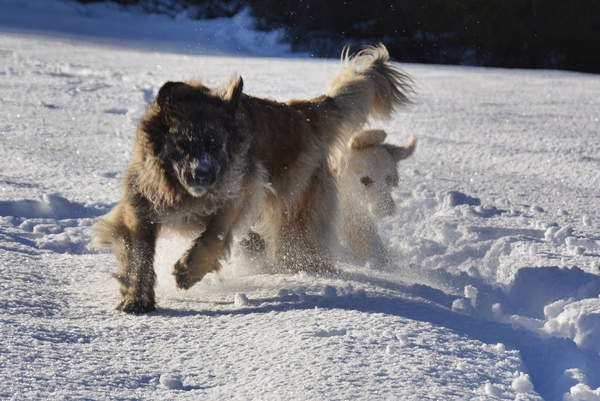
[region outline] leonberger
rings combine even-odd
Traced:
[[[155,310],[155,274],[153,265],[157,238],[163,229],[194,237],[190,247],[175,264],[173,273],[178,288],[189,289],[209,272],[220,271],[220,261],[228,256],[235,235],[251,229],[265,242],[268,264],[295,271],[325,272],[333,270],[332,251],[335,247],[338,194],[336,180],[327,161],[335,152],[342,152],[350,134],[366,124],[369,118],[388,118],[395,108],[409,103],[408,94],[412,89],[410,78],[390,62],[386,47],[379,45],[364,48],[351,58],[345,50],[342,56],[344,70],[333,77],[325,94],[310,100],[294,100],[283,103],[244,94],[242,77],[234,77],[222,88],[208,88],[198,81],[165,83],[141,120],[136,134],[132,161],[125,174],[121,202],[96,224],[96,244],[111,246],[120,264],[120,272],[113,274],[119,282],[122,299],[116,309],[129,313],[143,313]]]

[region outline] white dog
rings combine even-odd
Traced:
[[[391,215],[395,212],[395,204],[391,195],[392,189],[398,186],[399,178],[397,170],[397,163],[408,157],[414,152],[416,145],[416,139],[414,135],[406,146],[398,146],[384,142],[387,134],[381,130],[366,130],[353,135],[349,142],[350,151],[348,155],[346,166],[338,169],[334,168],[339,188],[342,217],[340,234],[345,238],[347,244],[358,258],[363,261],[374,259],[385,262],[386,252],[381,239],[377,233],[376,219]]]

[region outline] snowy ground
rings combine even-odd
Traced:
[[[139,317],[117,313],[118,287],[109,274],[117,268],[113,254],[89,250],[92,223],[118,201],[123,170],[129,162],[136,122],[163,82],[203,75],[208,86],[224,83],[233,72],[243,75],[247,93],[283,100],[320,95],[339,64],[334,60],[255,57],[263,55],[286,55],[286,47],[247,29],[247,17],[196,23],[123,12],[103,5],[83,6],[64,1],[32,2],[0,0],[0,351],[0,399],[40,399],[439,399],[600,400],[600,141],[600,76],[573,73],[403,65],[418,83],[414,106],[383,125],[391,141],[402,145],[413,134],[420,138],[415,155],[400,165],[401,186],[394,194],[398,206],[396,215],[381,222],[380,233],[397,261],[387,266],[360,265],[347,253],[340,257],[338,277],[272,274],[236,251],[221,275],[212,275],[186,293],[175,289],[170,270],[187,243],[175,237],[161,240],[157,259],[159,311]]]

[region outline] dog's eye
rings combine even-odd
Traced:
[[[369,177],[367,176],[365,176],[361,178],[360,181],[365,187],[368,187],[372,185],[373,184],[373,180]]]
[[[218,141],[213,138],[209,138],[211,139],[209,140],[207,146],[210,151],[215,151],[222,147],[221,146]]]

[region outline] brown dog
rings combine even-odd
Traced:
[[[342,216],[341,223],[341,233],[357,258],[363,261],[377,259],[381,262],[385,262],[386,252],[382,242],[378,234],[376,224],[377,219],[392,215],[395,210],[395,204],[391,195],[393,188],[398,187],[399,179],[396,164],[410,156],[414,151],[417,143],[414,136],[406,146],[399,146],[384,142],[386,135],[385,131],[379,130],[366,130],[354,134],[349,141],[349,149],[343,168],[335,171],[339,186]]]
[[[126,173],[121,201],[110,213],[98,222],[96,243],[111,246],[121,266],[120,272],[115,275],[121,285],[122,300],[116,309],[130,313],[144,313],[155,309],[154,287],[156,278],[153,266],[156,240],[162,230],[171,230],[195,237],[191,246],[175,265],[174,274],[178,288],[188,289],[210,272],[220,270],[220,259],[227,257],[235,234],[242,233],[251,227],[265,240],[269,264],[294,270],[327,271],[332,269],[331,251],[335,238],[336,215],[338,206],[336,181],[328,164],[329,156],[348,139],[344,133],[363,126],[370,117],[385,118],[397,107],[408,103],[407,92],[411,90],[409,77],[389,63],[387,50],[381,46],[365,48],[352,58],[343,55],[345,70],[334,77],[325,95],[310,100],[281,103],[242,94],[242,78],[234,79],[223,89],[211,89],[198,82],[168,82],[161,89],[141,121],[136,135],[132,162]]]

